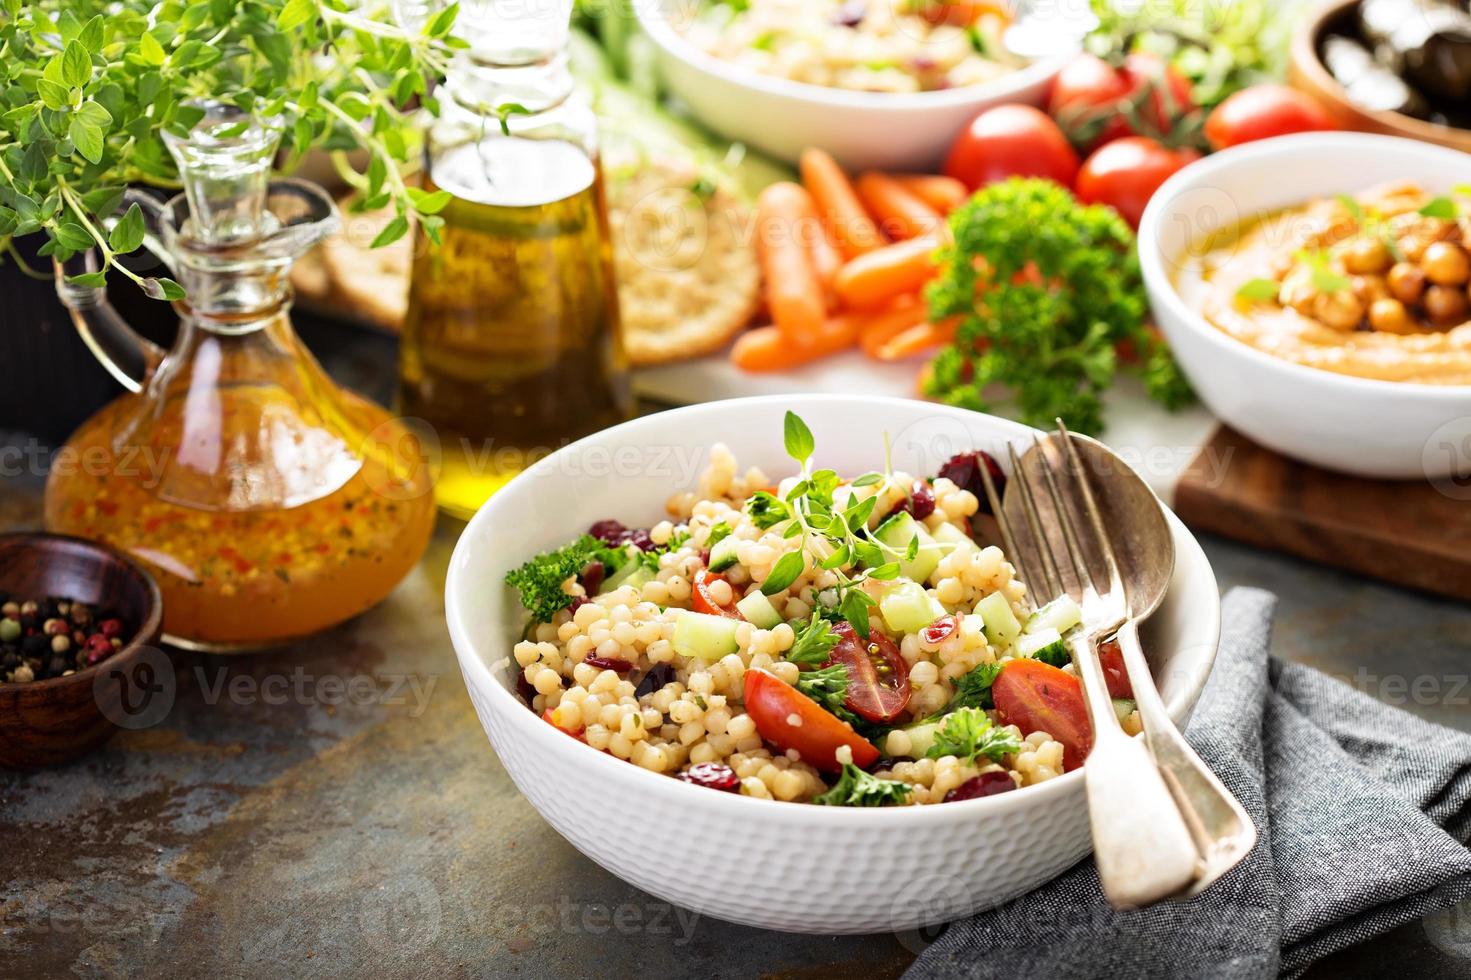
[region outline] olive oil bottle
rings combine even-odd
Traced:
[[[437,246],[420,229],[401,351],[401,413],[428,426],[437,438],[441,460],[435,491],[441,508],[467,518],[497,489],[532,462],[572,440],[624,420],[631,412],[626,365],[619,340],[618,308],[592,114],[574,92],[565,67],[565,20],[554,52],[503,54],[487,63],[485,50],[472,47],[449,77],[440,121],[430,134],[427,190],[450,192]],[[494,107],[514,99],[518,114],[501,116]]]

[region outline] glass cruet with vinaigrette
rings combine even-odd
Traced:
[[[622,348],[594,116],[574,87],[566,58],[572,0],[465,0],[454,31],[468,46],[458,53],[438,94],[442,110],[429,135],[426,190],[450,192],[452,199],[442,212],[442,243],[434,246],[420,229],[401,349],[400,409],[406,417],[422,421],[437,436],[441,462],[435,488],[442,508],[467,518],[496,490],[535,459],[569,441],[627,419],[632,409]],[[405,21],[432,15],[436,5],[403,2],[396,9]]]
[[[163,590],[165,639],[189,648],[226,652],[271,645],[315,633],[376,605],[413,568],[428,542],[435,516],[430,469],[414,435],[380,406],[335,386],[296,336],[290,321],[289,269],[295,260],[339,225],[336,208],[322,189],[301,180],[269,180],[280,129],[223,104],[202,103],[206,115],[187,137],[165,136],[185,190],[166,205],[131,191],[157,232],[150,245],[184,287],[178,336],[167,354],[134,333],[108,304],[102,289],[67,283],[62,277],[96,269],[96,255],[79,253],[58,270],[58,293],[90,347],[128,391],[80,427],[57,457],[45,490],[48,528],[106,542],[148,567]]]

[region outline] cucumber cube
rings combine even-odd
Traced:
[[[699,659],[713,662],[739,649],[736,633],[741,621],[732,618],[681,610],[677,616],[672,646],[676,653],[689,658]]]
[[[758,590],[751,593],[736,603],[737,608],[746,619],[760,629],[772,629],[782,621],[781,617],[769,599]]]
[[[914,633],[947,614],[943,606],[925,591],[923,587],[913,581],[895,581],[888,586],[879,601],[880,610],[885,622],[891,629],[903,633]]]
[[[1013,612],[1009,601],[1003,593],[995,592],[979,601],[973,611],[982,618],[985,633],[989,643],[998,649],[1010,646],[1021,632],[1021,626]]]
[[[946,550],[940,546],[924,527],[907,512],[900,512],[887,519],[875,532],[875,537],[890,548],[905,554],[909,545],[917,537],[919,541],[918,551],[913,559],[900,559],[901,573],[904,577],[922,584],[927,581],[938,565]]]

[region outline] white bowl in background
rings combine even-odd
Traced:
[[[1006,103],[1043,104],[1054,76],[1079,50],[1066,31],[1058,33],[1058,50],[991,82],[939,91],[911,93],[862,92],[816,85],[763,74],[708,54],[686,39],[670,20],[693,15],[695,0],[637,0],[634,5],[640,24],[657,49],[657,64],[666,89],[689,107],[698,119],[721,135],[787,161],[795,161],[806,147],[823,147],[847,168],[937,172],[953,139],[982,110]]]
[[[794,470],[782,447],[782,419],[788,408],[803,416],[816,436],[816,463],[847,473],[867,472],[881,463],[883,432],[892,435],[895,469],[929,474],[957,450],[983,448],[1005,460],[1005,443],[1028,444],[1033,431],[1010,421],[919,401],[839,395],[795,395],[714,402],[650,415],[588,437],[538,462],[491,498],[470,521],[451,557],[446,586],[447,622],[472,701],[497,755],[522,793],[549,823],[583,853],[621,879],[662,899],[718,918],[777,930],[830,934],[906,930],[995,906],[1043,884],[1091,852],[1085,793],[1080,770],[1013,793],[969,801],[876,810],[835,808],[762,800],[705,789],[641,769],[569,737],[537,718],[514,693],[515,663],[510,650],[522,632],[523,613],[504,576],[536,553],[559,546],[602,518],[647,525],[660,519],[671,493],[694,487],[714,441],[725,442],[743,467],[757,464],[774,477]],[[1171,515],[1178,558],[1169,594],[1145,627],[1144,641],[1170,714],[1182,723],[1198,697],[1214,660],[1220,624],[1219,598],[1213,572],[1194,537]]]
[[[1326,468],[1366,477],[1446,479],[1468,460],[1458,439],[1471,437],[1471,386],[1414,384],[1361,378],[1304,366],[1267,354],[1221,331],[1183,301],[1173,283],[1177,260],[1200,236],[1232,224],[1327,195],[1358,192],[1384,182],[1411,179],[1436,194],[1471,180],[1471,155],[1417,141],[1381,135],[1315,132],[1254,142],[1213,154],[1178,171],[1154,194],[1141,220],[1138,238],[1143,275],[1154,317],[1203,402],[1224,422],[1265,447]]]

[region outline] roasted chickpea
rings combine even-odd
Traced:
[[[1428,318],[1437,325],[1444,326],[1455,324],[1465,318],[1471,305],[1471,299],[1465,291],[1448,286],[1436,285],[1427,289],[1424,298],[1424,305]]]
[[[1311,314],[1313,318],[1332,328],[1345,331],[1355,330],[1363,319],[1364,307],[1360,300],[1349,291],[1340,290],[1330,293],[1321,293],[1313,300]]]
[[[1396,299],[1387,298],[1374,301],[1369,310],[1369,321],[1372,328],[1378,331],[1400,334],[1413,333],[1416,327],[1405,306]]]
[[[1353,241],[1344,249],[1342,257],[1347,272],[1360,275],[1381,274],[1388,270],[1392,263],[1392,256],[1383,242],[1376,238],[1361,237]]]
[[[1384,276],[1375,274],[1362,274],[1352,276],[1352,291],[1366,307],[1381,299],[1388,298],[1390,294],[1386,280]]]
[[[1426,277],[1424,271],[1418,266],[1410,262],[1397,262],[1390,270],[1387,277],[1387,284],[1390,292],[1394,297],[1407,306],[1418,303],[1424,293],[1426,285]]]
[[[1471,279],[1471,258],[1461,246],[1450,242],[1439,241],[1428,246],[1421,261],[1425,275],[1433,284],[1445,286],[1459,286]]]

